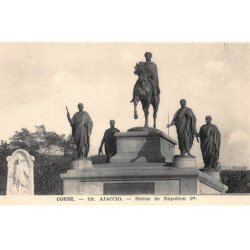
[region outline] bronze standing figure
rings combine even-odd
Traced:
[[[110,158],[116,154],[117,152],[116,143],[116,139],[114,135],[117,132],[121,132],[116,128],[115,127],[115,122],[114,120],[110,120],[110,128],[105,131],[103,138],[101,142],[101,144],[99,148],[99,156],[102,152],[103,145],[105,145],[105,152],[107,159],[107,163],[111,162],[110,161]]]
[[[74,137],[74,139],[77,149],[77,154],[78,158],[85,158],[88,156],[90,145],[90,136],[92,131],[93,125],[92,119],[86,111],[83,111],[84,107],[82,103],[79,103],[78,106],[79,111],[73,115],[72,119],[70,118],[70,114],[67,108],[67,117],[70,124],[72,128],[72,137]]]
[[[169,126],[175,125],[177,131],[179,148],[183,157],[186,154],[191,155],[190,150],[193,144],[193,142],[195,135],[198,139],[197,135],[198,136],[196,129],[196,118],[193,112],[190,108],[186,107],[186,99],[181,99],[180,102],[181,107],[175,114],[171,123],[167,125],[167,128],[171,127]]]
[[[202,126],[201,127],[199,132],[200,142],[200,146],[202,153],[205,169],[215,169],[218,165],[220,146],[221,135],[219,130],[216,126],[211,123],[212,119],[212,117],[210,116],[206,116],[205,121],[206,119],[206,124]]]

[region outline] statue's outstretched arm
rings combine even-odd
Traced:
[[[67,118],[71,126],[72,126],[72,122],[70,116],[69,110],[68,109],[66,105],[67,117]]]

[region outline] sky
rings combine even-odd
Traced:
[[[193,110],[197,119],[197,130],[205,123],[205,116],[210,114],[213,118],[212,123],[217,125],[222,135],[220,161],[223,166],[250,166],[250,120],[249,116],[250,108],[249,96],[250,92],[250,44],[246,43],[0,43],[0,110],[1,114],[0,131],[0,140],[7,140],[17,131],[24,127],[34,131],[34,126],[44,124],[49,131],[54,131],[60,134],[71,134],[71,129],[67,120],[65,106],[69,108],[71,116],[77,111],[77,103],[82,102],[93,120],[94,126],[91,137],[91,145],[90,154],[97,154],[104,131],[109,127],[109,120],[113,118],[116,122],[116,127],[123,131],[136,126],[144,126],[144,116],[139,103],[138,109],[139,119],[134,121],[133,114],[133,104],[130,103],[133,87],[137,79],[133,72],[136,62],[143,61],[145,52],[150,50],[153,54],[152,60],[158,65],[159,82],[161,90],[161,98],[157,120],[157,128],[167,133],[168,113],[171,121],[174,114],[179,107],[179,100],[183,98],[187,100],[187,106]],[[199,145],[195,140],[191,153],[196,156],[198,166],[203,164]],[[177,139],[174,125],[170,130],[170,137]],[[153,125],[152,107],[150,107],[149,124]],[[179,154],[178,146],[174,151]]]

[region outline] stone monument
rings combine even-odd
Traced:
[[[34,156],[32,156],[26,151],[22,149],[16,149],[18,150],[14,151],[12,155],[7,157],[8,167],[7,182],[7,186],[6,195],[34,195],[34,160],[35,160]]]
[[[92,119],[91,118],[87,112],[83,110],[85,106],[81,103],[78,104],[78,109],[79,111],[73,115],[72,119],[71,120],[70,114],[67,107],[66,106],[67,113],[67,117],[71,127],[72,127],[72,136],[76,145],[77,149],[77,159],[73,160],[71,164],[72,169],[76,169],[75,170],[84,168],[88,168],[92,167],[92,162],[89,160],[87,158],[89,152],[90,144],[90,136],[92,131],[93,125]]]
[[[154,122],[153,127],[156,128],[156,121],[159,103],[160,103],[160,90],[159,86],[158,73],[156,64],[151,61],[152,55],[150,51],[145,53],[146,62],[140,62],[136,64],[134,74],[138,75],[138,79],[134,87],[133,93],[133,97],[131,101],[134,103],[134,118],[138,120],[137,106],[139,102],[141,102],[145,118],[145,123],[144,127],[148,127],[148,122],[149,108],[151,104],[153,108],[153,114]]]
[[[210,175],[219,180],[220,180],[220,173],[221,171],[219,161],[219,156],[221,140],[221,135],[219,130],[216,125],[211,124],[212,119],[213,118],[209,115],[205,117],[206,124],[202,126],[201,126],[198,136],[199,134],[200,140],[200,146],[205,167],[201,170],[205,173]]]
[[[175,167],[184,168],[189,167],[196,168],[196,164],[195,157],[191,155],[190,150],[193,144],[194,138],[198,136],[196,129],[196,118],[193,112],[190,108],[186,107],[186,99],[181,99],[180,102],[181,107],[175,114],[171,123],[167,125],[168,129],[171,126],[175,125],[176,127],[178,138],[178,144],[181,154],[179,155],[174,156],[174,165]]]
[[[158,195],[179,194],[219,194],[224,193],[228,188],[212,176],[202,172],[196,168],[196,164],[195,157],[190,154],[190,150],[193,144],[194,137],[198,135],[196,131],[196,119],[191,109],[186,107],[186,100],[180,100],[181,107],[176,113],[171,123],[168,127],[175,125],[177,129],[179,148],[182,154],[174,156],[174,148],[177,142],[161,131],[156,128],[156,116],[160,99],[159,95],[160,93],[157,69],[156,65],[151,62],[152,53],[145,53],[146,62],[141,62],[135,66],[135,74],[139,76],[133,91],[134,113],[134,118],[138,119],[137,109],[137,105],[140,100],[145,116],[145,122],[144,127],[129,128],[126,132],[117,132],[113,134],[116,139],[117,152],[114,156],[110,158],[110,163],[106,164],[97,164],[87,168],[76,168],[60,175],[63,181],[65,195],[131,195],[154,194]],[[148,112],[150,104],[153,106],[154,112],[153,116],[154,120],[153,128],[148,126]]]

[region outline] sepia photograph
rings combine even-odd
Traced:
[[[0,104],[2,119],[0,134],[1,141],[0,188],[0,195],[13,197],[17,202],[25,196],[56,196],[56,201],[96,201],[95,196],[101,196],[97,201],[148,201],[151,194],[156,199],[170,199],[162,196],[174,195],[176,200],[186,199],[184,195],[219,195],[246,194],[250,193],[249,149],[249,111],[250,43],[205,43],[191,42],[179,43],[119,42],[37,43],[31,42],[1,43],[0,45],[0,75],[1,93]],[[243,202],[249,203],[249,196],[243,196]],[[74,195],[82,197],[74,200]]]
[[[250,115],[250,67],[249,4],[245,0],[229,1],[169,0],[141,1],[92,0],[54,1],[10,0],[0,2],[0,112],[0,221],[1,249],[73,249],[125,249],[161,250],[174,249],[210,250],[215,248],[230,250],[247,248],[250,198]]]

